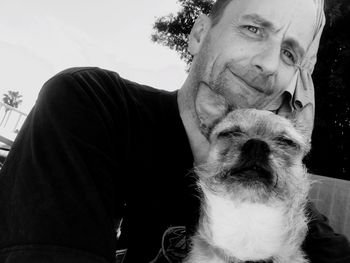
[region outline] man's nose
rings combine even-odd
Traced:
[[[265,46],[258,50],[254,57],[253,55],[252,62],[253,66],[255,67],[258,72],[265,75],[266,76],[270,76],[275,74],[278,69],[280,61],[280,55],[281,49],[279,44],[277,43],[269,43],[271,44]]]

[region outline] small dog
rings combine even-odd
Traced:
[[[302,111],[291,120],[265,110],[239,109],[230,112],[212,128],[208,136],[210,144],[209,156],[205,164],[201,165],[195,169],[202,198],[201,203],[201,214],[196,234],[192,238],[191,250],[186,258],[184,263],[230,263],[252,262],[303,263],[309,262],[300,247],[307,233],[307,216],[305,212],[305,206],[310,185],[306,170],[302,162],[304,157],[310,149],[310,137],[298,115],[303,116]]]

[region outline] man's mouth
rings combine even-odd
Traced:
[[[251,90],[254,90],[260,93],[265,93],[265,90],[261,87],[257,85],[250,84],[243,78],[235,73],[229,68],[228,69],[230,72],[234,77],[236,79],[241,83],[243,84],[241,85]]]

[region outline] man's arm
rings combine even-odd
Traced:
[[[125,108],[122,99],[113,101],[118,92],[110,87],[116,84],[112,76],[107,76],[105,72],[89,70],[63,72],[49,80],[41,91],[36,104],[22,128],[10,152],[0,175],[0,262],[12,263],[23,262],[110,262],[114,261],[115,245],[115,219],[119,217],[123,201],[123,191],[126,187],[118,173],[122,174],[122,157],[117,152],[123,152],[123,143],[118,143],[118,137],[124,131],[117,128],[115,117],[121,126]]]

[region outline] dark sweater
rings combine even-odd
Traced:
[[[199,206],[194,185],[194,178],[191,174],[193,159],[187,136],[178,111],[177,93],[158,90],[120,78],[117,73],[97,68],[73,68],[60,73],[48,81],[41,90],[36,104],[23,125],[0,173],[0,263],[37,262],[114,262],[114,252],[119,247],[127,247],[126,262],[150,262],[156,257],[161,248],[163,233],[172,226],[186,226],[188,235],[192,233],[197,219]],[[348,242],[344,237],[334,234],[322,217],[313,211],[315,219],[310,226],[310,233],[305,244],[306,252],[314,262],[350,262],[350,250]],[[116,242],[116,228],[119,218],[123,218],[122,237]]]

